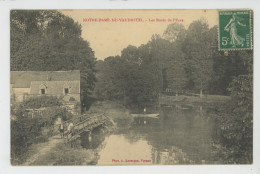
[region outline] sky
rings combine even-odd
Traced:
[[[90,43],[90,46],[95,53],[95,57],[99,60],[103,60],[108,57],[111,56],[121,55],[121,51],[129,45],[139,46],[148,42],[153,34],[158,34],[162,35],[164,31],[168,25],[174,22],[178,22],[183,24],[187,28],[190,23],[201,18],[206,18],[208,22],[210,27],[217,25],[218,21],[218,14],[216,10],[61,10],[62,13],[71,17],[76,21],[82,26],[82,38]],[[123,19],[131,19],[132,21],[123,21]],[[164,18],[167,21],[163,21]],[[172,21],[168,21],[169,18]]]

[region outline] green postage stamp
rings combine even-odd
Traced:
[[[251,11],[249,10],[229,10],[225,11],[219,11],[219,50],[237,50],[248,49],[252,49],[252,36],[251,15]]]

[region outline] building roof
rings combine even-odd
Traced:
[[[72,81],[32,81],[31,84],[30,90],[30,94],[39,94],[40,90],[44,85],[44,87],[46,90],[46,94],[51,95],[63,94],[64,92],[64,88],[68,88],[70,94],[80,94],[80,82],[79,80],[76,80]]]
[[[78,70],[73,70],[69,71],[11,71],[10,76],[11,77],[10,82],[13,86],[15,88],[30,88],[31,82],[34,81],[69,81],[80,80],[80,71]]]

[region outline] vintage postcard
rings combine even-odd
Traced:
[[[10,163],[15,166],[118,165],[187,165],[210,164],[253,164],[253,9],[226,9],[200,10],[10,10],[10,62],[11,150]]]

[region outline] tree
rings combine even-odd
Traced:
[[[168,61],[168,66],[167,71],[169,87],[171,89],[176,93],[176,96],[178,96],[178,94],[185,86],[187,82],[187,78],[185,70],[186,63],[185,62],[185,56],[183,52],[181,51],[177,45],[173,44],[171,50],[170,48],[171,56],[171,60]]]
[[[187,77],[185,69],[186,67],[185,55],[182,51],[181,48],[184,37],[185,39],[186,31],[183,25],[179,23],[174,23],[169,25],[168,25],[166,30],[164,32],[163,37],[167,40],[171,42],[169,46],[167,48],[167,58],[164,63],[166,65],[165,70],[166,70],[168,87],[176,93],[176,96],[178,96],[178,93],[184,88],[187,83],[188,78]]]
[[[166,29],[163,34],[163,38],[171,42],[174,42],[178,40],[183,40],[185,37],[186,31],[184,26],[182,25],[184,24],[178,23],[173,23],[169,25],[168,25]]]
[[[126,63],[121,70],[121,76],[119,79],[124,82],[124,97],[127,97],[129,103],[136,105],[141,108],[146,107],[144,106],[157,98],[160,91],[160,79],[161,72],[159,67],[157,63],[159,59],[153,57],[149,46],[143,45],[138,48],[131,46],[129,46],[123,50],[121,58]]]
[[[121,56],[116,56],[114,57],[112,56],[107,58],[103,61],[98,61],[97,66],[97,81],[95,89],[95,94],[102,98],[103,99],[116,99],[120,100],[123,99],[126,86],[127,76],[128,71],[125,71],[128,69],[127,64],[128,62],[120,57]]]
[[[121,53],[121,57],[127,61],[133,63],[140,65],[142,63],[142,59],[140,57],[138,48],[134,46],[130,45],[129,46],[122,50]]]
[[[161,76],[162,76],[159,64],[158,65],[159,58],[154,56],[149,44],[145,44],[147,45],[142,45],[138,48],[130,45],[122,50],[122,56],[109,57],[104,60],[104,62],[98,62],[98,78],[97,87],[95,90],[97,95],[101,96],[101,93],[106,95],[106,98],[111,99],[115,99],[124,101],[124,104],[133,105],[143,107],[152,101],[156,101],[159,93],[162,90],[161,85]]]
[[[11,71],[18,71],[30,70],[35,71],[48,71],[71,70],[81,70],[81,98],[82,108],[85,108],[88,104],[87,96],[90,95],[93,90],[96,79],[95,76],[95,65],[96,59],[92,50],[89,45],[89,43],[81,38],[81,26],[70,18],[55,10],[34,10],[30,11],[18,10],[13,10],[11,13]]]
[[[236,52],[230,53],[226,57],[223,52],[219,52],[217,46],[217,26],[209,28],[207,21],[203,18],[190,24],[189,28],[186,30],[182,24],[170,24],[164,32],[163,39],[159,34],[154,34],[149,42],[138,47],[130,45],[123,49],[120,56],[109,57],[99,63],[98,74],[97,92],[101,95],[106,98],[123,100],[140,105],[150,100],[156,100],[160,92],[170,88],[177,95],[184,90],[200,91],[201,98],[204,91],[214,94],[228,94],[227,88],[229,84],[236,76],[251,71],[252,73],[252,52],[249,51],[240,53]]]
[[[185,39],[183,42],[182,50],[186,53],[186,61],[188,62],[191,74],[191,78],[195,85],[195,88],[200,90],[200,95],[202,98],[202,91],[207,89],[210,81],[211,81],[213,70],[213,62],[211,49],[212,41],[215,37],[212,37],[206,20],[202,19],[199,20],[192,23],[191,23],[187,31],[187,34]]]
[[[231,100],[224,104],[216,107],[217,112],[218,116],[216,120],[217,125],[221,133],[220,142],[223,146],[228,148],[231,152],[225,155],[228,160],[232,162],[247,164],[253,162],[253,76],[250,74],[246,74],[244,75],[240,75],[234,78],[230,84],[228,89],[231,94]]]

